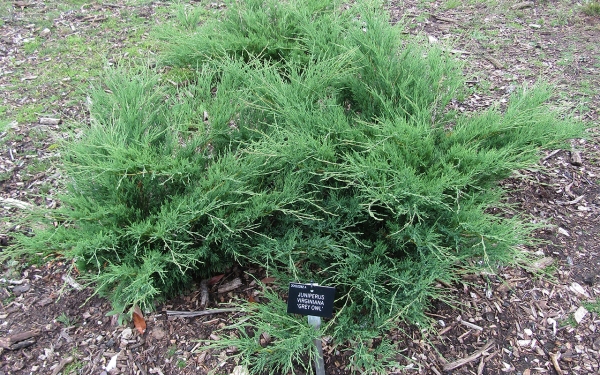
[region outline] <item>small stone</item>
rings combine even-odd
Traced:
[[[121,334],[121,338],[127,340],[131,339],[133,332],[131,328],[125,328]]]
[[[109,348],[113,347],[115,344],[115,342],[113,338],[110,338],[105,344],[106,347]]]
[[[29,284],[21,284],[23,285],[18,285],[13,288],[13,293],[16,295],[14,296],[19,296],[26,292],[30,290],[30,288]]]
[[[581,152],[579,151],[572,151],[571,154],[570,163],[575,166],[580,166],[582,165],[582,161]]]
[[[16,371],[23,369],[25,366],[24,362],[22,361],[16,361],[13,365],[13,370]]]
[[[558,229],[558,233],[568,237],[570,237],[570,235],[568,231],[563,228],[559,227]]]
[[[41,300],[37,302],[37,306],[38,305],[42,307],[47,305],[51,303],[52,303],[53,299],[51,298],[46,297]]]
[[[553,330],[553,334],[556,335],[556,331],[557,321],[552,318],[547,318],[547,320],[546,320],[549,325],[552,325]]]
[[[52,31],[48,28],[44,28],[40,33],[40,36],[44,37],[49,35],[51,32]]]
[[[563,361],[567,362],[571,362],[573,359],[574,354],[572,350],[568,349],[563,353],[562,352],[560,359]]]
[[[44,359],[48,359],[48,360],[52,361],[53,357],[54,357],[55,353],[53,348],[44,348]]]
[[[159,328],[154,328],[151,333],[151,335],[154,339],[158,340],[162,340],[165,336],[165,331]]]
[[[590,273],[583,276],[583,282],[588,285],[592,287],[594,283],[597,275]]]
[[[56,125],[60,124],[61,120],[60,118],[53,118],[43,117],[39,119],[39,123],[42,125]]]

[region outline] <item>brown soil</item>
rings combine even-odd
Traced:
[[[564,2],[474,2],[470,5],[438,1],[424,2],[410,1],[389,3],[393,23],[404,17],[409,25],[408,31],[427,43],[440,43],[455,51],[455,57],[465,61],[465,73],[473,93],[455,108],[467,112],[504,102],[517,85],[545,79],[557,87],[554,105],[572,111],[591,126],[588,140],[575,140],[571,151],[548,150],[541,159],[539,170],[523,171],[524,177],[503,182],[520,213],[531,215],[531,220],[549,224],[536,235],[547,242],[522,251],[538,254],[541,260],[528,270],[509,267],[498,268],[494,274],[466,275],[461,283],[449,287],[458,304],[454,308],[435,302],[430,314],[438,323],[433,330],[422,331],[417,327],[402,327],[387,334],[398,344],[398,362],[407,368],[397,373],[434,374],[600,374],[600,245],[598,234],[600,215],[600,138],[597,130],[600,99],[600,17],[585,16],[577,5]],[[199,285],[191,286],[189,293],[162,304],[156,312],[146,315],[147,330],[140,335],[133,325],[119,326],[114,316],[107,316],[111,306],[88,288],[77,290],[76,284],[65,282],[72,269],[64,260],[49,259],[43,266],[4,266],[0,290],[0,374],[106,374],[105,368],[116,358],[116,367],[109,373],[140,374],[178,374],[231,373],[235,364],[227,360],[230,352],[201,351],[202,341],[219,339],[213,331],[237,319],[236,314],[220,314],[191,318],[166,317],[165,310],[191,311],[201,309]],[[0,103],[11,111],[45,96],[58,95],[55,103],[42,109],[44,114],[63,119],[61,124],[16,123],[0,135],[0,217],[0,247],[9,244],[11,231],[18,230],[19,208],[9,199],[52,207],[60,173],[57,169],[34,172],[26,168],[37,158],[53,158],[52,144],[66,133],[68,120],[87,121],[83,102],[68,100],[76,94],[69,83],[39,86],[17,62],[29,64],[31,70],[43,63],[24,51],[23,39],[33,37],[44,31],[28,25],[28,11],[52,6],[36,1],[15,1],[15,10],[0,23]],[[258,270],[233,269],[209,288],[209,308],[216,308],[236,297],[247,299],[258,294],[251,280],[263,277]],[[349,351],[324,337],[326,373],[347,374]],[[131,5],[116,2],[94,5],[94,9],[120,18],[124,9],[150,20],[162,4]],[[62,13],[55,21],[51,37],[61,38],[66,27],[82,30],[94,27],[94,19]],[[219,293],[219,287],[239,277],[243,285],[231,292]],[[48,188],[49,198],[40,198],[40,187]],[[115,34],[113,46],[118,49],[123,38]],[[48,134],[41,142],[32,132]],[[16,87],[23,91],[20,95],[10,90]],[[28,332],[28,339],[16,336]],[[487,343],[489,348],[478,352]]]

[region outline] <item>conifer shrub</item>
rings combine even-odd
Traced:
[[[541,148],[560,147],[565,140],[582,135],[582,125],[560,117],[545,104],[551,93],[545,85],[517,90],[503,112],[494,107],[480,113],[462,114],[446,110],[449,101],[462,95],[464,83],[459,64],[448,55],[401,33],[379,6],[359,3],[348,7],[329,0],[249,1],[232,2],[221,19],[212,19],[193,32],[177,27],[163,36],[168,46],[162,61],[171,73],[147,68],[112,70],[91,94],[91,126],[64,146],[64,168],[69,181],[59,210],[42,213],[47,227],[21,238],[10,254],[59,252],[76,260],[78,272],[95,284],[98,293],[111,299],[116,313],[126,313],[134,304],[150,310],[160,300],[187,288],[192,281],[221,272],[235,263],[261,265],[285,287],[288,281],[313,281],[337,287],[336,315],[324,329],[338,341],[353,343],[356,368],[367,368],[369,362],[393,363],[391,344],[385,340],[375,356],[364,342],[399,321],[425,325],[429,301],[449,299],[438,283],[452,283],[459,273],[478,265],[492,269],[499,263],[515,263],[524,256],[515,247],[528,243],[533,225],[524,216],[496,214],[506,207],[499,181],[537,162]],[[268,309],[245,307],[251,319],[233,328],[239,333],[214,345],[236,345],[241,358],[257,372],[287,371],[314,337],[300,328],[299,317],[287,317],[276,295],[270,294]],[[276,362],[245,331],[250,323],[280,329],[281,346]],[[162,74],[183,78],[175,85]],[[285,339],[293,330],[299,330],[296,339]]]

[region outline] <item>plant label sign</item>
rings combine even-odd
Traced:
[[[310,284],[290,283],[288,292],[287,313],[293,313],[305,315],[324,317],[332,317],[333,306],[335,295],[335,288]]]

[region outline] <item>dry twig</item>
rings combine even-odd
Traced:
[[[209,296],[208,291],[208,280],[202,280],[200,284],[200,294],[201,298],[200,301],[200,305],[203,309],[204,308],[208,305]]]
[[[554,368],[559,375],[562,375],[563,373],[558,362],[559,356],[560,358],[560,353],[558,354],[549,353],[549,356],[550,358]]]
[[[480,349],[471,355],[463,359],[448,363],[443,366],[443,371],[449,371],[464,365],[477,359],[495,343],[495,339],[492,339],[487,343]]]
[[[433,14],[432,13],[432,17],[440,21],[456,24],[460,24],[459,23],[457,20],[447,17],[437,15]]]
[[[73,359],[72,355],[61,360],[57,366],[54,369],[52,373],[52,375],[56,375],[61,372],[64,367],[68,364],[72,362],[73,362],[74,358]]]
[[[493,68],[499,69],[503,69],[504,67],[502,63],[498,60],[495,58],[491,56],[486,55],[483,57],[495,67]]]
[[[183,317],[185,318],[201,316],[214,314],[232,312],[236,312],[240,310],[237,308],[225,308],[221,309],[215,309],[199,311],[182,311],[166,310],[167,317]]]
[[[6,206],[13,207],[21,209],[32,209],[33,205],[27,202],[26,202],[11,198],[6,198],[0,197],[0,205],[4,205]]]
[[[34,330],[20,333],[5,337],[0,338],[0,348],[8,349],[11,350],[15,349],[14,344],[31,338],[39,335],[39,330]]]
[[[235,289],[241,286],[243,284],[242,283],[241,279],[236,277],[236,278],[229,282],[222,285],[218,287],[218,293],[221,294],[226,293]]]
[[[479,331],[483,331],[483,327],[480,326],[463,320],[459,321],[464,325],[472,329],[479,330]]]

